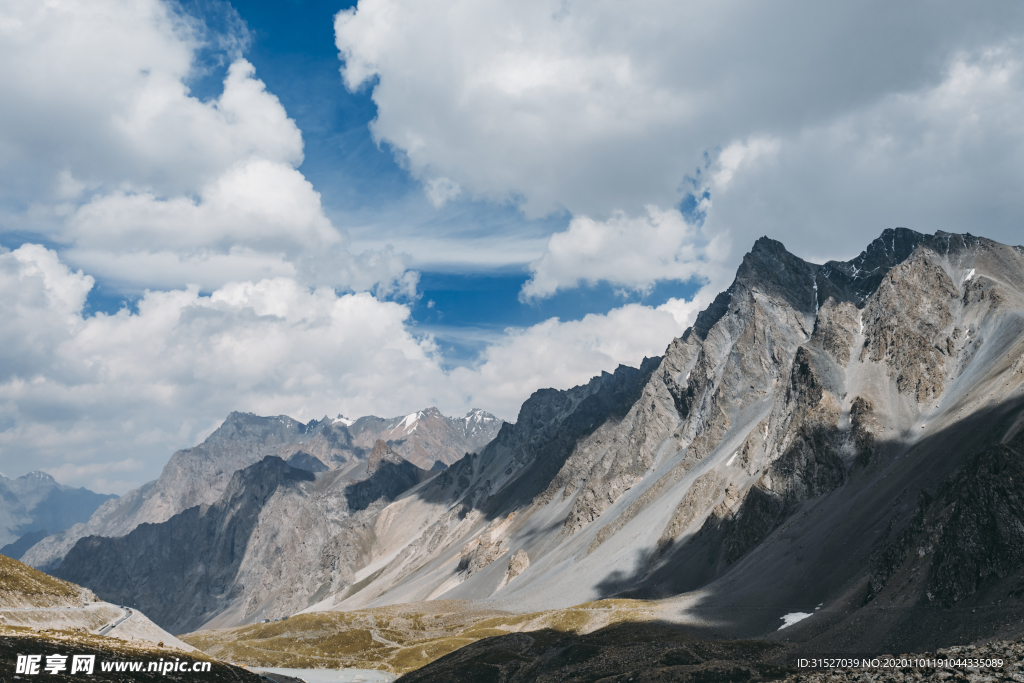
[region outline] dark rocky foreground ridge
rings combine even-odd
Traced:
[[[272,614],[267,608],[324,613],[446,599],[513,612],[539,612],[612,597],[648,600],[658,619],[684,630],[687,638],[761,641],[825,652],[911,652],[1024,633],[1024,296],[1024,250],[968,235],[927,235],[901,229],[887,231],[851,262],[807,263],[768,238],[759,239],[738,270],[736,279],[664,354],[566,391],[538,390],[489,445],[429,478],[420,474],[362,509],[335,470],[282,486],[251,516],[286,521],[271,527],[252,526],[235,581],[251,599],[223,599],[218,616],[168,604],[185,624],[230,625]],[[107,541],[82,541],[61,567],[93,587],[113,575],[96,555]],[[133,585],[160,584],[141,564]],[[216,533],[242,526],[225,514]],[[608,625],[591,624],[575,631],[583,637]],[[104,584],[128,591],[127,579]],[[211,586],[228,596],[228,586],[212,580]]]
[[[1024,680],[1024,642],[996,641],[974,646],[956,646],[927,652],[828,657],[826,661],[815,661],[775,643],[760,641],[700,640],[669,624],[625,624],[582,635],[572,635],[548,629],[485,639],[462,648],[398,679],[398,683],[577,683],[630,681],[634,683],[736,683],[783,680],[789,683],[916,683],[921,681],[986,682]]]

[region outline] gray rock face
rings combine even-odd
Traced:
[[[16,560],[28,548],[23,543],[17,547],[7,545],[24,536],[37,536],[42,530],[60,531],[87,520],[100,505],[117,497],[113,495],[98,494],[83,488],[74,488],[59,484],[48,474],[36,471],[13,479],[0,474],[0,545],[6,546],[2,550],[17,554]]]
[[[79,539],[90,535],[123,536],[142,523],[159,523],[186,509],[199,505],[211,505],[222,495],[235,472],[258,461],[282,447],[295,443],[310,432],[310,427],[285,416],[263,417],[237,412],[229,415],[221,426],[199,446],[179,451],[173,455],[158,479],[100,507],[86,522],[49,537],[32,547],[22,558],[25,563],[45,570],[54,568]]]

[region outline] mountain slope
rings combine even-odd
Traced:
[[[174,633],[194,629],[214,618],[225,624],[243,623],[268,616],[286,615],[308,605],[316,592],[353,582],[350,567],[358,562],[361,550],[358,537],[364,521],[401,493],[430,475],[395,455],[379,440],[366,478],[355,481],[345,478],[339,469],[319,475],[291,467],[275,455],[236,472],[221,498],[212,505],[195,506],[159,524],[143,524],[121,538],[92,536],[79,540],[56,571],[57,576],[88,586],[107,600],[137,606]]]
[[[780,243],[761,238],[744,260],[733,283],[637,382],[618,409],[594,416],[586,430],[565,430],[575,392],[539,392],[526,403],[515,426],[509,426],[476,458],[465,459],[423,488],[387,507],[375,523],[372,561],[356,577],[374,577],[355,595],[326,600],[315,609],[344,609],[436,598],[469,598],[523,610],[557,607],[613,596],[677,599],[680,621],[729,614],[725,631],[743,637],[773,634],[787,613],[821,611],[785,633],[791,637],[839,615],[844,619],[872,605],[912,555],[904,546],[932,528],[923,556],[956,557],[922,571],[932,579],[900,593],[900,600],[959,603],[1003,580],[1011,591],[1018,551],[1016,500],[1009,492],[956,517],[948,491],[993,489],[994,477],[971,484],[974,468],[1012,472],[1014,447],[1008,436],[1021,417],[1024,370],[1024,250],[965,235],[924,235],[903,229],[887,231],[857,258],[847,263],[809,264],[788,253]],[[927,636],[931,621],[894,621],[892,628],[853,632],[845,643],[918,645]],[[968,562],[944,526],[943,515],[1002,540],[994,556]],[[511,558],[520,551],[529,559],[527,569],[514,573]],[[991,614],[963,621],[982,629]],[[918,498],[930,501],[914,518]],[[971,459],[1000,456],[995,465]],[[868,594],[871,576],[881,592]]]

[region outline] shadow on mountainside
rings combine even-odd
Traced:
[[[192,507],[159,524],[142,524],[123,537],[112,538],[96,536],[84,537],[73,547],[54,575],[88,587],[104,600],[136,607],[163,627],[177,634],[200,626],[236,599],[241,589],[236,581],[265,506],[278,490],[308,484],[323,490],[335,485],[343,486],[341,494],[352,514],[366,509],[379,501],[387,503],[430,474],[404,460],[378,462],[368,478],[350,483],[337,470],[320,475],[290,466],[277,456],[267,456],[262,461],[236,472],[223,496],[213,505]]]
[[[469,454],[437,475],[430,486],[421,489],[417,494],[431,503],[458,499],[463,509],[463,515],[471,509],[479,510],[492,520],[529,505],[548,488],[572,453],[576,444],[607,422],[622,420],[636,402],[661,358],[644,358],[639,369],[621,365],[611,374],[606,372],[586,384],[564,391],[549,389],[538,390],[523,404],[515,424],[505,423],[494,440],[478,454]],[[521,475],[490,496],[490,481],[478,481],[481,472],[503,457],[511,459],[506,475],[518,470]]]
[[[1024,632],[1024,429],[1010,434],[1024,409],[1024,397],[974,414],[911,445],[898,438],[873,444],[868,457],[860,458],[834,490],[802,501],[787,500],[755,486],[733,514],[712,514],[699,531],[670,547],[640,549],[634,573],[611,572],[600,584],[601,597],[664,599],[700,589],[702,598],[688,609],[691,616],[718,623],[729,637],[758,637],[777,632],[783,615],[800,612],[814,616],[777,635],[830,648],[883,651],[930,648],[992,636],[1014,636]]]
[[[782,644],[757,641],[700,640],[691,629],[662,622],[619,623],[584,635],[547,629],[492,637],[468,645],[400,678],[401,683],[451,682],[496,683],[568,683],[601,680],[664,681],[706,681],[727,682],[779,680],[790,672],[782,664],[786,648]]]

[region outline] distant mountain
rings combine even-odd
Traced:
[[[309,606],[318,594],[326,595],[356,581],[350,567],[358,564],[365,550],[359,541],[371,519],[397,496],[432,475],[395,454],[384,442],[378,439],[361,479],[350,479],[337,469],[318,476],[309,471],[292,467],[276,456],[268,456],[259,462],[236,472],[219,500],[212,505],[195,506],[159,524],[142,524],[122,538],[91,536],[78,540],[54,575],[91,587],[102,599],[138,607],[164,627],[176,633],[194,629],[214,619],[228,624],[267,615],[280,617]]]
[[[15,559],[20,559],[23,554],[30,548],[51,533],[45,529],[38,530],[27,532],[15,541],[0,548],[0,554]]]
[[[22,559],[33,566],[52,570],[80,538],[93,535],[112,537],[124,536],[142,523],[160,523],[193,506],[213,504],[222,496],[235,472],[258,462],[268,455],[279,456],[296,468],[314,472],[338,471],[341,476],[359,478],[376,441],[383,440],[397,453],[422,469],[430,469],[436,461],[450,463],[483,447],[495,436],[504,422],[488,413],[475,409],[462,418],[448,418],[433,407],[407,416],[385,419],[372,416],[349,420],[341,416],[301,423],[287,416],[263,417],[234,411],[201,445],[175,452],[158,479],[103,505],[84,523],[44,539],[25,552]]]
[[[61,531],[86,520],[106,501],[118,498],[113,495],[98,494],[83,488],[74,488],[59,484],[51,475],[36,471],[13,479],[0,474],[0,544],[5,545],[0,551],[23,552],[27,549],[26,542],[14,548],[9,546],[23,536],[36,537],[42,530]]]

